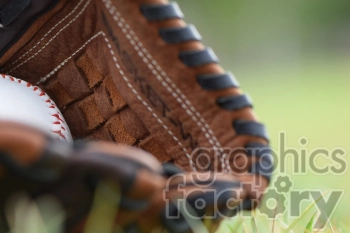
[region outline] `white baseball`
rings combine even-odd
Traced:
[[[55,104],[46,93],[39,88],[27,82],[4,74],[0,74],[0,120],[12,121],[26,124],[30,126],[35,127],[50,135],[54,138],[70,142],[73,140],[69,129],[61,113]]]

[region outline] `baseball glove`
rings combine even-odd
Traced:
[[[55,140],[35,129],[16,123],[0,121],[0,185],[2,189],[0,196],[0,212],[1,231],[7,231],[9,226],[4,225],[8,220],[7,206],[9,201],[20,192],[24,192],[34,199],[49,195],[55,197],[63,206],[66,213],[65,226],[67,232],[82,232],[86,228],[90,231],[97,227],[92,223],[101,221],[106,225],[106,221],[95,213],[101,204],[95,203],[96,198],[104,198],[105,205],[109,206],[109,211],[102,212],[104,218],[111,218],[110,229],[122,229],[126,232],[151,232],[157,229],[165,229],[169,232],[191,232],[194,224],[198,224],[206,215],[216,217],[208,227],[212,233],[216,230],[223,216],[232,216],[239,211],[241,201],[245,199],[247,195],[238,181],[234,181],[229,175],[225,175],[201,179],[204,174],[186,173],[170,164],[159,165],[155,158],[142,150],[104,142],[77,142],[73,145],[69,143]],[[199,206],[198,200],[202,202]],[[189,221],[190,216],[193,222]]]
[[[264,127],[257,119],[252,109],[251,99],[239,89],[239,84],[231,73],[225,72],[218,63],[218,59],[212,50],[201,43],[201,37],[193,25],[186,24],[181,11],[176,3],[169,3],[165,0],[73,0],[15,1],[7,0],[0,3],[0,12],[5,12],[1,18],[0,61],[0,72],[11,75],[37,85],[48,93],[61,110],[75,139],[84,138],[109,141],[139,147],[151,153],[162,163],[173,163],[183,170],[204,173],[210,171],[216,174],[229,174],[233,182],[240,181],[248,199],[254,200],[245,208],[253,208],[268,185],[273,168],[271,155],[268,148],[268,136]]]

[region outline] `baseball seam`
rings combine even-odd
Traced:
[[[69,135],[69,133],[65,126],[63,125],[64,123],[63,117],[60,113],[57,107],[48,95],[42,90],[38,87],[33,85],[30,83],[23,80],[18,79],[8,75],[1,74],[1,77],[12,82],[17,83],[21,85],[23,85],[34,92],[42,101],[44,101],[49,113],[55,120],[50,122],[52,125],[51,132],[56,135],[60,138],[66,140],[67,140],[66,136],[64,135]],[[55,111],[51,113],[50,109],[51,109]]]

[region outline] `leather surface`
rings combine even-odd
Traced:
[[[1,27],[5,27],[12,23],[15,19],[17,19],[30,4],[32,2],[29,0],[13,0],[9,2],[3,7],[1,7],[0,13],[0,17]]]
[[[209,167],[217,171],[223,171],[231,168],[233,172],[240,172],[234,175],[243,181],[251,181],[255,176],[246,173],[254,160],[249,158],[246,166],[235,169],[236,165],[242,163],[242,158],[230,152],[235,148],[244,148],[248,143],[257,142],[267,145],[268,141],[261,136],[238,135],[232,125],[236,120],[259,121],[250,106],[236,111],[228,111],[217,106],[217,99],[224,96],[241,95],[242,91],[235,87],[214,91],[206,91],[197,83],[197,76],[203,74],[225,74],[224,70],[217,63],[207,63],[193,67],[187,67],[179,58],[179,54],[185,51],[202,50],[206,47],[200,41],[190,41],[169,45],[159,35],[160,28],[179,27],[186,25],[182,19],[171,19],[159,21],[148,21],[140,10],[140,5],[149,3],[166,4],[165,0],[71,0],[59,2],[56,13],[49,18],[44,16],[37,21],[42,27],[31,27],[23,36],[23,40],[29,41],[18,50],[17,44],[10,48],[0,60],[0,71],[35,84],[46,90],[59,107],[66,119],[75,138],[99,139],[143,147],[163,162],[170,161],[187,170],[201,169],[207,162],[197,158],[201,151],[208,154],[212,161]],[[260,191],[264,190],[267,184],[265,180],[262,186],[256,187]],[[230,166],[225,166],[226,159]]]
[[[191,228],[187,221],[187,212],[181,212],[180,218],[175,219],[168,216],[177,216],[178,209],[184,208],[179,200],[186,200],[193,210],[193,216],[198,216],[196,223],[203,221],[205,216],[218,216],[210,222],[206,221],[209,232],[215,232],[224,215],[228,217],[235,215],[239,209],[239,204],[247,198],[247,193],[238,180],[229,175],[210,175],[198,173],[186,173],[170,164],[165,165],[163,170],[159,162],[151,155],[139,149],[113,143],[78,141],[74,145],[50,138],[42,132],[27,126],[12,122],[0,121],[0,185],[3,189],[0,193],[0,231],[8,232],[2,228],[7,222],[11,222],[9,210],[16,201],[25,202],[25,199],[36,200],[49,196],[58,200],[65,212],[65,232],[75,232],[96,231],[109,232],[106,229],[115,227],[129,230],[137,228],[142,232],[147,233],[165,227],[170,233],[183,233],[192,232]],[[206,205],[202,207],[197,207],[197,200],[205,201]],[[96,226],[101,226],[100,220],[103,224],[103,229],[97,230]],[[233,213],[229,212],[235,207]],[[25,193],[27,197],[20,194]],[[212,195],[215,193],[221,196]]]
[[[5,0],[6,4],[1,3],[2,16],[1,19],[6,21],[11,18],[8,25],[7,24],[0,28],[0,33],[1,37],[0,44],[0,57],[4,55],[6,51],[12,47],[21,37],[25,33],[29,27],[39,27],[38,22],[35,21],[46,13],[48,13],[47,16],[50,15],[50,11],[56,6],[59,1],[57,0],[31,0],[28,6],[26,6],[23,10],[17,13],[13,6],[6,10],[6,5],[11,3],[14,1],[6,1]],[[18,16],[14,17],[13,13],[14,14],[18,14]]]
[[[105,201],[109,203],[118,215],[116,217],[119,221],[120,226],[124,226],[136,220],[138,216],[149,204],[155,194],[161,193],[165,183],[160,164],[153,156],[142,150],[112,143],[98,142],[80,143],[74,147],[70,144],[51,139],[42,132],[27,126],[11,122],[0,121],[0,185],[3,189],[0,193],[0,229],[6,221],[4,210],[9,206],[12,199],[19,193],[24,193],[34,199],[50,195],[59,200],[66,214],[66,231],[76,228],[80,233],[84,227],[83,223],[87,218],[91,210],[94,197],[102,185],[107,192]],[[118,196],[124,203],[118,203]],[[132,206],[136,203],[138,208]],[[146,205],[138,205],[142,202]]]

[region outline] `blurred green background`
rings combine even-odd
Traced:
[[[254,107],[260,118],[267,126],[269,131],[273,148],[278,151],[279,146],[277,142],[279,132],[285,131],[287,135],[287,146],[300,149],[299,138],[307,137],[309,143],[307,147],[310,150],[321,147],[331,150],[339,146],[349,153],[350,149],[350,111],[349,107],[350,97],[350,0],[344,0],[298,0],[288,1],[266,0],[262,1],[252,0],[248,1],[240,0],[177,0],[186,16],[186,22],[195,24],[204,39],[205,45],[212,47],[219,57],[224,68],[232,71],[240,82],[242,89],[254,99]],[[350,171],[342,175],[331,174],[324,176],[311,173],[307,175],[292,175],[297,189],[311,188],[324,190],[333,189],[344,189],[345,193],[332,219],[334,222],[349,225],[347,220],[350,204]],[[327,159],[317,160],[320,165],[330,163]],[[349,155],[345,158],[350,162]],[[290,166],[295,166],[290,160]]]

